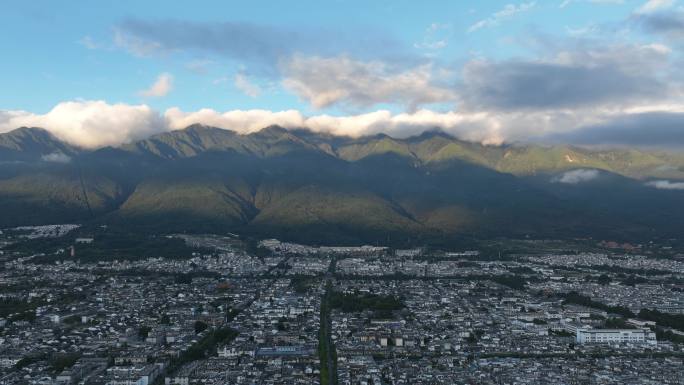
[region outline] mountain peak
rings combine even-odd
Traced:
[[[438,128],[427,130],[417,135],[408,138],[409,141],[421,141],[430,139],[438,137],[453,140],[455,139],[455,137]]]
[[[35,142],[46,143],[57,143],[66,146],[66,144],[45,129],[37,127],[20,127],[4,134],[0,134],[0,146],[10,143],[18,144]]]
[[[271,125],[266,127],[265,127],[258,131],[256,134],[260,134],[266,136],[278,136],[289,133],[289,131],[281,126],[277,125]]]
[[[199,123],[195,123],[188,126],[183,129],[185,131],[200,131],[205,130],[210,128],[209,126]]]
[[[29,127],[23,126],[18,128],[17,128],[2,135],[6,135],[16,137],[23,137],[30,136],[39,137],[52,138],[56,139],[52,133],[47,130],[43,128],[37,127]]]
[[[12,158],[17,158],[25,160],[30,159],[44,155],[55,153],[72,154],[76,152],[76,149],[65,143],[43,128],[35,127],[20,127],[16,129],[0,135],[0,151],[6,153],[13,153]]]
[[[199,133],[201,133],[223,131],[233,132],[233,131],[226,129],[211,126],[198,123],[194,123],[179,131]]]

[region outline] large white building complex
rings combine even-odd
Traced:
[[[600,329],[578,328],[576,331],[576,343],[639,343],[656,344],[656,340],[655,333],[648,329]]]

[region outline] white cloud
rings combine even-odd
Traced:
[[[169,129],[180,129],[196,123],[230,129],[243,134],[257,131],[264,127],[275,124],[288,128],[307,128],[313,131],[356,137],[384,133],[396,137],[406,137],[419,134],[425,130],[440,129],[461,139],[485,144],[498,145],[507,142],[527,141],[533,138],[540,138],[551,133],[570,132],[576,128],[599,124],[626,113],[622,110],[584,109],[576,114],[571,111],[559,110],[535,112],[485,111],[457,111],[439,112],[426,109],[422,109],[412,112],[394,114],[386,109],[354,115],[336,116],[326,114],[307,116],[296,110],[281,111],[277,112],[266,110],[235,110],[224,112],[208,109],[191,112],[185,112],[177,108],[171,108],[164,113]],[[653,106],[658,111],[663,106]]]
[[[304,119],[301,113],[295,110],[291,110],[276,112],[265,110],[234,110],[225,112],[221,112],[211,109],[203,109],[193,112],[185,112],[175,107],[167,110],[164,114],[165,119],[169,129],[182,129],[192,124],[197,123],[232,130],[242,134],[246,134],[258,131],[263,128],[272,125],[279,125],[285,128],[291,128],[304,127]]]
[[[600,31],[599,27],[594,24],[589,24],[582,27],[573,28],[566,26],[566,31],[568,35],[576,37],[584,36],[588,35],[595,34]]]
[[[158,42],[127,33],[118,28],[115,28],[113,39],[115,45],[126,50],[136,56],[145,57],[159,53],[169,51],[162,44]]]
[[[650,50],[654,53],[662,56],[666,56],[672,53],[672,49],[668,46],[664,44],[658,43],[654,43],[650,44],[641,46],[642,49],[647,51]]]
[[[598,170],[590,169],[578,169],[574,170],[568,171],[559,176],[552,179],[552,181],[556,183],[573,184],[577,184],[587,182],[595,179],[599,177],[599,173]]]
[[[364,114],[340,117],[325,115],[314,116],[306,119],[305,126],[313,131],[356,137],[380,133],[384,133],[396,137],[407,137],[419,134],[424,131],[437,128],[442,130],[462,139],[487,144],[500,144],[504,141],[499,132],[500,123],[485,114],[465,114],[454,112],[446,112],[442,113],[424,109],[411,113],[393,114],[386,109]]]
[[[261,88],[257,85],[250,82],[248,78],[243,74],[239,73],[235,75],[234,82],[235,86],[245,94],[253,98],[258,97],[261,93]]]
[[[319,132],[356,137],[381,133],[385,133],[395,137],[407,137],[419,134],[425,130],[440,129],[462,139],[487,144],[501,144],[511,133],[507,131],[508,127],[520,128],[529,126],[530,120],[509,126],[507,116],[498,116],[480,113],[437,112],[423,109],[410,113],[393,114],[389,111],[383,110],[360,114],[343,116],[317,115],[307,117],[295,110],[281,111],[277,112],[265,110],[237,110],[221,112],[210,109],[204,109],[193,112],[185,112],[177,108],[170,108],[164,115],[169,129],[182,129],[194,123],[198,123],[232,130],[242,134],[252,133],[270,125],[279,125],[287,129],[304,128]]]
[[[161,97],[165,96],[172,90],[173,86],[173,77],[167,73],[163,73],[158,76],[156,81],[147,89],[143,90],[139,92],[140,95],[146,97]]]
[[[448,44],[449,37],[452,35],[452,28],[450,24],[432,23],[425,31],[422,41],[414,44],[415,48],[431,51],[439,50],[445,48]]]
[[[636,10],[636,13],[645,14],[654,12],[669,8],[674,4],[674,0],[649,0],[641,6]]]
[[[157,112],[145,105],[109,104],[104,101],[70,101],[60,103],[47,113],[42,115],[30,113],[25,111],[10,111],[0,112],[0,132],[6,132],[24,126],[45,128],[61,139],[72,144],[88,148],[95,148],[110,145],[117,145],[146,137],[153,134],[166,130],[164,121]]]
[[[657,189],[672,190],[684,190],[684,182],[672,182],[668,180],[659,180],[655,181],[647,182],[646,185]]]
[[[480,29],[493,27],[497,25],[503,20],[511,18],[517,14],[530,10],[536,5],[536,2],[530,2],[526,3],[522,3],[517,5],[513,4],[507,4],[503,8],[487,18],[479,21],[470,26],[467,32],[474,32]]]
[[[72,101],[60,103],[46,114],[36,114],[24,111],[0,111],[0,134],[23,126],[43,127],[59,138],[69,143],[88,148],[95,148],[110,145],[114,146],[148,137],[154,134],[184,127],[197,123],[228,129],[244,134],[255,132],[269,125],[279,125],[289,129],[306,128],[314,131],[355,137],[383,133],[398,137],[406,137],[437,128],[464,140],[494,145],[523,141],[535,141],[553,134],[572,133],[581,128],[596,127],[613,122],[617,119],[640,114],[666,112],[675,113],[684,112],[684,104],[643,104],[612,108],[592,105],[573,109],[560,109],[520,111],[490,110],[466,110],[439,112],[421,108],[415,112],[395,113],[385,110],[345,116],[320,115],[306,116],[296,110],[277,111],[261,110],[234,110],[222,112],[211,109],[202,109],[195,111],[183,111],[178,108],[170,108],[163,112],[156,111],[146,105],[109,104],[104,101]]]
[[[95,50],[104,48],[104,45],[95,41],[92,37],[88,36],[85,36],[79,40],[78,43],[90,50]]]
[[[304,128],[319,132],[356,137],[380,133],[384,133],[397,137],[406,137],[418,134],[426,130],[438,128],[467,140],[478,141],[488,144],[501,144],[502,138],[496,131],[500,124],[490,121],[487,116],[480,114],[465,115],[453,112],[440,113],[428,110],[420,110],[413,113],[393,114],[385,109],[363,114],[344,116],[318,115],[307,117],[295,110],[275,112],[266,110],[235,110],[222,113],[211,109],[204,109],[194,112],[184,112],[177,108],[170,108],[164,115],[170,129],[182,129],[194,123],[198,123],[232,130],[242,134],[252,133],[270,125],[279,125],[287,129]]]
[[[439,128],[463,139],[490,144],[500,144],[506,138],[501,118],[483,113],[438,112],[427,110],[421,110],[411,113],[392,114],[389,110],[381,110],[363,114],[344,116],[318,115],[308,117],[296,110],[277,111],[261,110],[236,110],[221,112],[211,109],[185,112],[177,108],[170,108],[162,114],[145,105],[108,104],[103,101],[76,101],[60,103],[47,114],[40,115],[22,111],[0,111],[0,132],[6,132],[22,126],[44,127],[59,138],[73,144],[88,148],[94,148],[110,145],[117,145],[148,137],[154,134],[184,127],[197,123],[228,129],[244,134],[255,132],[270,125],[279,125],[288,129],[307,128],[313,131],[358,137],[382,132],[398,137],[405,137],[421,133],[425,130]]]
[[[47,162],[62,163],[67,163],[71,162],[71,158],[67,155],[60,152],[55,152],[45,155],[44,154],[41,158],[42,160]]]
[[[327,107],[337,104],[344,104],[359,107],[367,107],[383,103],[392,103],[403,104],[412,109],[424,104],[454,101],[454,93],[450,89],[434,84],[433,73],[431,65],[424,65],[407,70],[395,69],[386,63],[379,61],[362,62],[343,56],[327,58],[295,56],[282,62],[281,69],[284,75],[283,85],[288,89],[317,108]]]

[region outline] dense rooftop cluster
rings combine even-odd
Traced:
[[[50,263],[25,252],[4,252],[0,283],[0,384],[192,385],[233,384],[405,384],[512,383],[679,384],[684,376],[684,301],[682,293],[682,262],[675,259],[590,253],[534,253],[492,257],[475,251],[429,251],[422,249],[393,250],[373,247],[312,247],[267,240],[257,251],[240,243],[235,237],[176,235],[200,251],[188,259],[152,257],[84,261],[64,253]],[[16,242],[16,232],[0,234],[5,243]],[[55,232],[27,230],[26,234],[39,234],[39,238],[54,236]]]

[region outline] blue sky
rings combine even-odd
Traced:
[[[207,107],[218,109],[234,108],[307,109],[308,105],[277,85],[277,79],[253,79],[266,89],[258,98],[248,97],[231,82],[216,80],[235,76],[246,63],[205,52],[165,54],[152,57],[137,57],[114,43],[114,31],[123,22],[132,18],[153,21],[169,19],[193,21],[200,23],[244,22],[267,26],[326,28],[354,36],[354,30],[375,32],[386,35],[405,45],[411,54],[420,55],[431,53],[443,61],[462,61],[479,54],[495,58],[526,54],[527,48],[509,41],[539,31],[562,36],[567,34],[567,28],[580,29],[594,23],[618,22],[626,17],[640,2],[598,4],[580,1],[561,8],[562,1],[550,1],[502,21],[497,25],[468,33],[472,25],[504,8],[509,1],[480,1],[476,2],[440,1],[429,3],[410,1],[302,1],[290,2],[270,1],[236,2],[216,1],[200,2],[135,1],[97,2],[87,1],[10,1],[0,16],[1,29],[0,42],[11,53],[0,65],[0,82],[13,91],[0,93],[0,107],[7,109],[25,109],[36,112],[46,112],[60,101],[79,98],[131,103],[145,102],[159,108],[178,106],[188,109]],[[174,90],[163,98],[141,98],[138,91],[152,84],[160,73],[171,73],[174,79]],[[413,46],[443,40],[447,46],[438,50],[421,49]],[[434,23],[442,26],[432,37],[426,32]],[[199,74],[190,67],[204,65],[206,73]]]
[[[302,115],[283,122],[338,133],[362,134],[383,131],[407,135],[434,125],[470,140],[493,143],[541,137],[570,139],[572,133],[595,129],[612,132],[612,122],[628,117],[644,120],[646,115],[681,113],[678,66],[684,34],[684,12],[677,1],[660,0],[456,1],[239,1],[126,1],[104,2],[80,1],[6,1],[0,14],[0,43],[7,53],[0,64],[0,132],[23,122],[41,124],[71,141],[105,127],[88,127],[94,113],[122,113],[112,108],[143,107],[150,116],[134,119],[120,134],[106,140],[82,141],[84,145],[114,144],[169,129],[195,119],[208,123],[224,123],[239,131],[263,122],[281,122],[271,113],[293,109]],[[258,109],[272,114],[245,124],[245,113]],[[239,111],[244,115],[222,116],[228,111]],[[214,113],[195,114],[205,108]],[[336,117],[334,121],[316,117]]]

